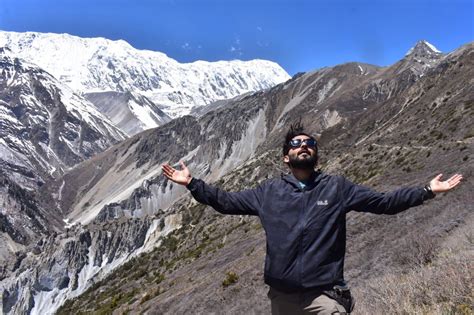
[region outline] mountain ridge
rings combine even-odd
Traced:
[[[473,43],[442,57],[428,67],[420,67],[413,61],[405,61],[404,67],[380,68],[354,63],[318,70],[297,76],[285,83],[229,102],[198,117],[185,116],[159,127],[136,135],[77,166],[56,183],[53,190],[59,188],[64,179],[67,183],[63,197],[65,217],[73,206],[76,210],[69,220],[78,223],[40,246],[36,254],[28,251],[15,270],[6,266],[0,286],[8,293],[2,301],[4,312],[41,311],[66,298],[72,298],[81,293],[73,285],[81,274],[83,295],[66,303],[59,312],[70,313],[75,311],[156,312],[219,311],[223,310],[265,312],[269,310],[261,273],[264,250],[264,235],[256,219],[220,216],[211,209],[195,202],[184,189],[165,180],[159,173],[160,163],[185,161],[195,176],[231,191],[254,187],[260,181],[286,171],[281,161],[281,140],[290,122],[301,120],[310,133],[319,134],[322,168],[331,173],[341,174],[356,182],[384,191],[400,185],[418,185],[432,177],[433,167],[442,164],[446,172],[472,173],[473,117],[474,94],[466,80],[473,80]],[[467,222],[469,204],[461,197],[473,191],[472,181],[467,181],[454,193],[443,195],[419,209],[410,210],[393,218],[353,215],[348,218],[349,241],[346,274],[358,282],[354,294],[364,302],[371,297],[363,295],[363,285],[376,273],[390,272],[384,266],[410,271],[413,265],[400,265],[396,257],[405,257],[409,262],[415,260],[403,250],[405,245],[415,249],[418,235],[426,235],[436,242]],[[50,283],[44,279],[60,279],[64,274],[58,267],[69,247],[82,250],[68,254],[67,275],[71,282],[65,287],[49,286],[50,291],[39,289],[38,283]],[[115,182],[128,179],[142,182],[120,198],[104,202],[104,207],[87,212],[109,196],[123,191]],[[235,271],[240,277],[236,284],[225,287],[221,284],[228,271]],[[133,233],[118,241],[121,226],[128,226]],[[119,173],[121,178],[108,181],[108,173]],[[93,220],[80,220],[89,213],[97,213]],[[33,303],[14,303],[30,296]],[[120,263],[124,263],[107,275],[99,270],[109,271]],[[409,228],[418,222],[416,236]],[[135,237],[140,241],[130,247],[130,240]],[[394,238],[379,238],[393,233]],[[15,277],[24,282],[21,286]]]
[[[56,34],[0,32],[0,46],[8,46],[13,52],[26,59],[34,62],[71,86],[74,90],[84,92],[107,92],[112,91],[121,92],[132,91],[143,95],[162,108],[169,116],[174,117],[189,113],[193,106],[205,105],[217,100],[228,99],[247,92],[265,89],[289,79],[289,75],[276,63],[262,60],[241,61],[237,60],[212,62],[198,61],[191,63],[181,64],[162,53],[148,50],[137,50],[124,41],[112,41],[101,38],[85,39],[70,35],[60,35]]]

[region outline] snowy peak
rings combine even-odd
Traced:
[[[35,65],[18,58],[2,54],[0,58],[0,115],[2,119],[0,130],[0,162],[12,177],[18,178],[18,169],[24,169],[23,174],[36,174],[32,176],[23,176],[21,182],[23,186],[35,187],[37,181],[43,182],[46,178],[58,176],[67,168],[104,150],[113,144],[124,139],[125,135],[117,128],[89,102],[75,93],[67,86],[58,81],[54,77]]]
[[[182,64],[160,52],[135,49],[123,40],[113,41],[102,38],[82,38],[65,34],[0,32],[0,46],[8,46],[15,55],[38,65],[69,86],[74,90],[82,93],[103,92],[125,92],[130,91],[141,94],[158,106],[170,117],[178,117],[189,113],[193,107],[209,104],[218,100],[229,99],[245,93],[266,89],[287,80],[291,77],[276,63],[264,60],[207,62],[203,61]]]
[[[415,46],[410,49],[406,54],[405,57],[411,56],[416,58],[417,57],[435,57],[439,56],[442,52],[438,50],[435,46],[424,40],[421,40],[417,42]]]
[[[404,71],[408,70],[417,77],[413,79],[419,78],[425,75],[426,71],[434,67],[442,60],[443,55],[435,46],[424,40],[422,40],[417,42],[415,46],[410,49],[406,54],[405,57],[393,66],[392,67],[396,68],[396,73],[401,73]]]

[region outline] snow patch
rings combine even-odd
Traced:
[[[426,41],[423,41],[431,50],[437,53],[441,53],[441,51],[439,50],[433,45]]]

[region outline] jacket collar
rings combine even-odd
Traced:
[[[320,169],[314,171],[312,175],[308,181],[308,183],[306,183],[308,188],[306,189],[311,189],[317,185],[321,179],[322,177],[322,173]],[[301,190],[301,188],[299,184],[299,180],[295,178],[295,176],[291,173],[287,174],[281,174],[281,178],[285,181],[299,190]]]

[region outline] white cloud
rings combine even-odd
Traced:
[[[204,47],[200,44],[196,45],[192,45],[188,42],[185,42],[185,43],[181,45],[181,48],[186,51],[193,52],[199,52]]]
[[[243,54],[242,49],[239,47],[232,46],[229,48],[229,52],[230,52],[238,56],[242,56]]]
[[[238,56],[242,56],[243,55],[243,51],[241,45],[241,41],[239,35],[235,35],[234,40],[234,41],[230,47],[228,51]]]

